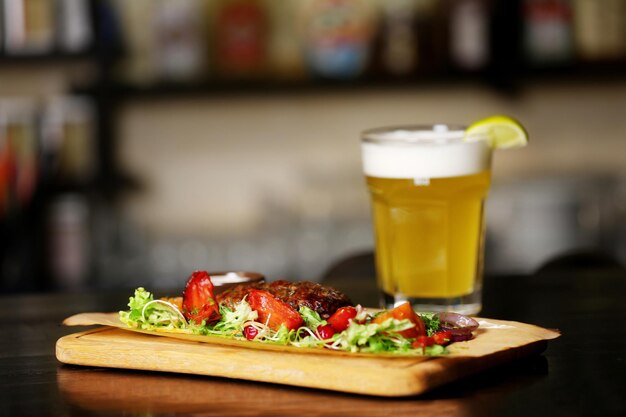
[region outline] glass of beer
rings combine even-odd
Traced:
[[[484,241],[484,205],[490,184],[490,174],[492,151],[487,140],[464,141],[465,129],[461,126],[436,124],[431,125],[382,128],[365,131],[361,139],[364,172],[372,200],[372,213],[376,249],[375,254],[378,284],[381,295],[381,307],[390,308],[408,300],[417,311],[452,311],[464,314],[477,314],[482,306],[482,280]]]

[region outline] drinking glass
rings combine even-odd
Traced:
[[[390,308],[408,300],[417,311],[452,311],[464,314],[477,314],[482,306],[482,281],[485,228],[484,219],[485,200],[490,186],[492,151],[487,140],[474,137],[472,141],[464,140],[465,130],[462,126],[442,124],[391,127],[368,130],[363,133],[361,141],[364,174],[371,197],[378,287],[380,291],[381,307]]]

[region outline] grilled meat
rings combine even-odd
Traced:
[[[310,308],[318,313],[324,320],[331,316],[339,307],[353,305],[350,299],[343,293],[335,289],[311,282],[290,282],[282,280],[272,282],[265,282],[249,284],[241,284],[236,286],[221,293],[216,296],[217,302],[226,306],[232,309],[236,303],[242,300],[248,293],[252,289],[260,289],[268,292],[278,299],[288,304],[297,311],[302,305]]]

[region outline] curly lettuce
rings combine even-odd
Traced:
[[[146,330],[188,330],[193,331],[192,326],[189,325],[182,314],[175,305],[163,300],[155,300],[152,293],[141,287],[136,289],[133,296],[129,298],[129,311],[120,311],[119,314],[120,321],[131,327]]]
[[[340,350],[355,352],[359,352],[378,353],[382,352],[403,353],[409,353],[415,351],[411,347],[411,340],[403,337],[398,333],[413,327],[414,325],[411,321],[407,319],[402,320],[390,319],[382,323],[370,323],[360,324],[352,322],[346,330],[333,336],[331,347]]]
[[[298,310],[304,321],[303,326],[295,330],[288,330],[284,325],[276,330],[269,328],[266,324],[257,322],[258,314],[244,298],[231,309],[223,305],[219,307],[221,318],[218,322],[213,324],[188,322],[176,305],[165,300],[155,299],[152,293],[140,287],[136,289],[128,303],[129,311],[119,311],[119,319],[129,327],[145,330],[178,332],[244,339],[244,327],[254,326],[258,334],[253,341],[313,348],[325,347],[341,351],[373,353],[394,353],[424,355],[444,355],[448,351],[442,346],[436,345],[418,349],[412,347],[413,339],[403,337],[400,333],[415,326],[409,319],[398,320],[390,318],[382,323],[371,323],[371,316],[359,307],[359,316],[352,321],[346,330],[335,334],[329,339],[323,340],[317,332],[318,327],[327,325],[327,321],[322,319],[318,313],[304,305]],[[433,314],[419,314],[425,324],[429,336],[439,328],[439,319]]]
[[[235,305],[234,311],[223,305],[218,308],[221,315],[221,319],[217,323],[212,326],[205,326],[204,333],[205,334],[215,335],[229,337],[243,337],[243,328],[247,322],[255,321],[258,317],[258,313],[252,309],[248,303],[244,300],[242,300]]]

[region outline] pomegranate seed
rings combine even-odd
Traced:
[[[335,333],[335,331],[332,326],[328,325],[321,325],[317,327],[317,332],[321,339],[325,340],[328,339],[332,338],[332,337]]]
[[[243,330],[244,336],[245,336],[247,340],[253,340],[258,334],[258,329],[250,325],[247,325]]]

